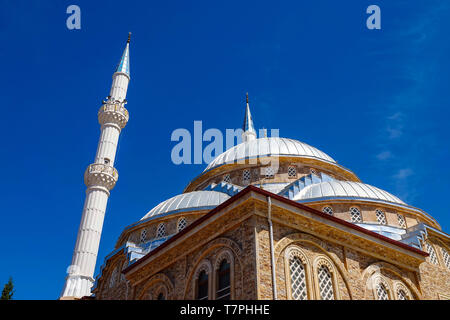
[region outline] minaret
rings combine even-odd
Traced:
[[[118,141],[120,133],[127,123],[129,118],[128,110],[123,106],[127,103],[125,99],[130,78],[129,63],[129,53],[130,33],[121,59],[115,71],[109,96],[103,103],[98,112],[98,119],[101,126],[101,131],[94,163],[88,166],[84,174],[84,181],[87,187],[85,201],[71,265],[68,269],[68,274],[60,299],[78,298],[91,295],[91,288],[94,282],[94,273],[107,203],[110,193],[118,179],[118,173],[114,166]]]
[[[249,105],[248,93],[246,93],[246,108],[245,117],[243,125],[242,141],[245,142],[249,141],[257,139],[256,138],[256,131],[254,127]]]

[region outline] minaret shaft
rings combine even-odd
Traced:
[[[120,132],[125,126],[129,119],[128,111],[124,106],[129,80],[129,39],[121,60],[114,74],[110,94],[107,101],[104,101],[98,113],[98,119],[101,126],[101,131],[94,163],[89,165],[84,175],[85,183],[87,187],[86,196],[71,265],[68,270],[68,275],[61,295],[61,299],[78,298],[91,295],[91,289],[94,282],[94,273],[106,209],[110,191],[115,185],[119,176],[114,165]]]

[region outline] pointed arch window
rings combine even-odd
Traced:
[[[441,249],[444,262],[445,266],[449,269],[450,269],[450,256],[447,250],[443,248]]]
[[[197,294],[196,299],[199,300],[207,300],[208,298],[208,294],[209,284],[208,282],[209,278],[207,272],[203,269],[199,274],[197,281]]]
[[[406,222],[404,216],[400,214],[397,214],[398,223],[401,228],[406,228]]]
[[[231,178],[230,174],[227,174],[223,176],[223,182],[227,183],[231,183]]]
[[[249,169],[245,169],[243,172],[243,183],[246,184],[250,183],[251,175],[250,171]]]
[[[437,265],[438,263],[437,256],[435,251],[433,247],[429,242],[425,243],[425,247],[426,251],[429,255],[429,260],[431,264]]]
[[[140,242],[143,243],[146,241],[147,237],[147,229],[145,228],[141,230],[140,238]]]
[[[293,165],[289,165],[291,166],[288,166],[288,178],[296,178],[297,176],[297,167]]]
[[[166,234],[166,230],[165,225],[164,223],[160,223],[157,228],[156,238],[161,238],[165,236]]]
[[[177,231],[179,232],[183,230],[187,225],[187,221],[185,217],[181,217],[178,221],[177,227]]]
[[[398,301],[399,300],[409,300],[409,298],[406,292],[402,289],[398,289],[397,292]]]
[[[386,287],[382,282],[378,282],[376,285],[376,294],[377,300],[389,300],[388,292],[387,291]]]
[[[297,255],[291,254],[289,261],[289,266],[291,282],[291,297],[296,300],[307,300],[307,291],[306,278],[305,267],[301,259]]]
[[[225,259],[223,259],[217,271],[217,283],[216,300],[230,300],[231,296],[231,286],[230,267],[230,263]]]
[[[385,214],[382,210],[378,209],[376,209],[376,216],[378,223],[382,225],[386,225],[387,221],[386,223],[386,218]]]
[[[334,300],[334,292],[333,288],[332,275],[328,267],[324,264],[319,267],[318,272],[319,287],[320,295],[322,300]]]
[[[356,223],[360,223],[362,222],[361,211],[356,207],[351,207],[350,210],[351,222]]]

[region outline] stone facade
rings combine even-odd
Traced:
[[[402,294],[409,299],[444,299],[450,296],[450,270],[443,255],[443,249],[449,251],[450,245],[442,235],[429,233],[425,241],[432,244],[435,251],[437,263],[432,263],[426,253],[348,223],[338,216],[334,217],[254,187],[249,187],[206,215],[197,216],[197,220],[191,220],[189,226],[158,248],[125,269],[121,275],[113,270],[122,270],[125,258],[121,251],[108,260],[94,291],[96,299],[155,299],[163,297],[167,299],[196,299],[196,280],[202,269],[208,274],[208,298],[214,300],[217,288],[217,269],[221,259],[228,259],[231,266],[231,299],[274,299],[274,284],[272,278],[271,249],[274,253],[277,299],[293,299],[289,255],[293,252],[300,257],[304,266],[307,299],[320,299],[326,294],[335,299],[377,299],[385,293],[389,299],[400,299]],[[267,196],[272,198],[273,249],[270,244]],[[329,270],[330,288],[321,289],[321,280],[317,272],[325,268]]]

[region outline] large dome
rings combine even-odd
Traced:
[[[227,200],[230,196],[226,194],[221,192],[211,191],[194,191],[192,192],[184,193],[173,197],[169,199],[162,202],[148,212],[141,220],[143,220],[159,215],[163,215],[180,212],[186,211],[201,210],[209,210],[214,208],[223,202]]]
[[[236,146],[229,149],[215,158],[207,167],[204,172],[224,164],[235,163],[239,160],[269,156],[279,156],[300,157],[316,159],[328,162],[335,163],[335,160],[323,152],[305,143],[293,139],[274,137],[267,137],[244,142]]]
[[[313,200],[318,200],[324,198],[335,198],[367,199],[386,202],[390,202],[396,204],[407,205],[397,197],[385,191],[373,186],[367,184],[355,182],[333,180],[310,185],[301,190],[293,199],[294,201]]]

